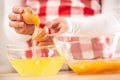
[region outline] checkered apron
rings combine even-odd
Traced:
[[[37,8],[36,11],[39,16],[41,20],[41,22],[40,27],[44,27],[45,22],[56,18],[59,17],[83,17],[92,16],[96,14],[99,14],[101,9],[101,5],[100,1],[102,0],[24,0],[27,6],[29,6],[33,8],[33,9]],[[90,39],[85,43],[81,41],[81,43],[79,44],[73,44],[73,47],[72,45],[71,49],[74,54],[71,54],[76,58],[82,58],[80,59],[89,58],[87,57],[92,58],[99,58],[97,57],[105,58],[112,57],[112,51],[110,49],[110,38],[106,37],[95,37]],[[32,40],[28,40],[27,42],[29,46],[32,46],[31,41]],[[79,50],[80,53],[79,54],[75,53]],[[75,40],[74,37],[73,40]],[[29,55],[29,53],[26,54]],[[78,48],[73,48],[76,47]]]
[[[111,58],[113,55],[113,51],[111,45],[112,47],[112,38],[103,36],[99,36],[101,37],[79,37],[81,38],[76,37],[72,37],[70,40],[71,44],[72,43],[70,47],[70,52],[71,52],[74,59],[94,59],[103,58],[101,59],[107,58]]]
[[[100,1],[102,0],[26,0],[26,5],[32,7],[33,9],[36,8],[38,9],[36,11],[39,16],[41,20],[41,25],[39,26],[43,27],[46,21],[48,21],[54,19],[58,17],[85,17],[94,15],[100,13],[101,5]]]

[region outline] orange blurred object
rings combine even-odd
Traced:
[[[42,42],[48,40],[48,39],[49,38],[44,36],[48,33],[48,31],[47,27],[44,27],[43,29],[39,27],[40,23],[40,20],[38,16],[33,13],[31,8],[27,7],[26,9],[25,7],[23,14],[22,13],[23,19],[23,21],[27,24],[35,24],[35,28],[34,32],[32,36],[32,39],[38,42]]]
[[[41,42],[49,40],[47,39],[49,38],[44,36],[47,34],[48,34],[48,30],[47,27],[42,28],[44,29],[36,27],[33,34],[32,39],[38,42]]]
[[[40,20],[38,16],[33,13],[31,8],[27,7],[26,9],[25,7],[23,14],[22,13],[23,19],[23,21],[27,24],[36,24],[38,26],[40,24]]]
[[[104,73],[108,73],[119,72],[120,70],[120,59],[109,59],[101,60],[103,59],[99,59],[97,60],[81,60],[69,63],[70,68],[75,72],[79,74],[93,74]]]

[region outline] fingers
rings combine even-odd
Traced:
[[[25,31],[25,27],[21,28],[22,27],[16,27],[14,28],[17,33],[21,34],[25,34],[26,32]]]
[[[23,7],[18,6],[14,6],[12,9],[13,13],[20,14],[23,12]]]
[[[53,37],[57,35],[59,35],[66,32],[68,30],[68,26],[67,22],[63,19],[62,18],[58,18],[54,20],[47,23],[46,22],[46,26],[50,29],[50,32],[51,34],[46,35],[49,36]]]
[[[46,25],[50,31],[50,33],[55,33],[59,30],[60,26],[59,28],[59,23],[57,23],[53,21],[50,21],[46,23]]]
[[[27,12],[32,13],[32,9],[29,7],[27,7],[26,6],[25,11],[29,11]]]
[[[62,19],[58,18],[51,21],[48,21],[46,24],[47,27],[50,28],[54,28],[62,21],[60,20]]]
[[[33,34],[34,30],[34,25],[26,25],[23,27],[14,27],[14,28],[17,33],[22,34],[28,35],[29,33],[29,35]]]
[[[63,29],[58,30],[60,31],[53,32],[52,34],[48,34],[45,36],[52,37],[53,37],[61,34],[65,32],[65,30]]]
[[[16,32],[20,34],[24,34],[29,35],[33,34],[34,29],[34,25],[33,24],[31,25],[25,24],[23,20],[22,14],[24,13],[24,7],[18,6],[14,6],[12,9],[12,13],[9,14],[8,17],[10,19],[9,26],[15,29]],[[26,8],[29,12],[33,11],[29,9],[31,8]]]
[[[12,21],[8,23],[10,24],[9,25],[14,28],[19,27],[24,27],[26,24],[24,22]]]
[[[22,15],[18,14],[10,13],[8,17],[9,17],[10,20],[15,21],[22,21]]]
[[[11,12],[8,16],[10,20],[15,21],[21,21],[22,19],[22,15],[21,15],[23,12],[23,7],[18,6],[14,6],[12,9],[12,14]]]

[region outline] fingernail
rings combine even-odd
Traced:
[[[22,22],[20,22],[19,25],[22,26],[25,24]]]
[[[23,10],[22,8],[19,8],[19,9],[20,14]]]
[[[20,16],[18,15],[17,14],[17,19],[20,20]]]

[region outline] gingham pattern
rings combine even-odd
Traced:
[[[32,9],[37,8],[37,11],[36,12],[39,16],[41,20],[41,24],[40,27],[44,27],[44,24],[45,22],[53,19],[60,16],[61,17],[83,17],[92,16],[96,14],[100,13],[101,7],[100,1],[102,0],[24,0],[26,3],[26,5],[31,7],[34,8]],[[109,39],[107,38],[94,38],[90,40],[89,39],[88,43],[84,44],[81,42],[81,43],[78,47],[81,49],[77,49],[77,48],[74,50],[74,47],[79,44],[77,44],[73,46],[72,45],[73,49],[70,50],[72,50],[74,54],[73,55],[74,57],[79,58],[88,58],[89,55],[89,58],[95,58],[99,57],[103,58],[107,58],[112,56],[112,52],[110,51],[109,50],[110,47],[108,41],[109,43]],[[75,53],[77,51],[75,50],[80,50],[81,54],[79,54]],[[28,43],[30,47],[31,46],[30,42],[32,41],[28,40],[27,43]],[[103,49],[106,48],[105,50]],[[107,56],[106,54],[107,52]],[[102,41],[104,42],[101,42]]]
[[[78,39],[80,43],[72,43],[71,45],[71,49],[70,47],[71,51],[73,58],[78,59],[92,59],[103,58],[101,59],[107,58],[111,58],[113,55],[113,51],[111,46],[112,42],[111,43],[111,38],[102,36],[100,37],[87,38],[83,38],[79,39],[81,38],[72,37],[71,40],[72,41],[78,41]]]
[[[89,38],[85,37],[86,38],[82,37],[81,38],[75,37],[71,37],[69,40],[69,42],[73,42],[68,45],[66,45],[69,49],[70,50],[68,54],[73,55],[71,56],[75,59],[95,59],[102,58],[100,59],[108,58],[112,58],[113,56],[113,51],[111,45],[112,47],[112,43],[111,38],[103,36],[99,37],[87,37]],[[46,48],[47,49],[35,50],[37,51],[37,55],[39,55],[36,57],[50,57],[49,55],[51,54],[50,50]],[[26,57],[31,58],[32,56],[32,52],[33,51],[29,50],[27,51],[26,52]],[[52,55],[50,56],[56,56],[58,55],[52,52]],[[64,48],[64,44],[62,47]],[[76,42],[78,43],[73,43]]]
[[[41,21],[41,27],[43,27],[45,22],[53,19],[60,16],[61,17],[83,17],[90,16],[100,13],[100,7],[101,9],[100,0],[26,0],[26,4],[31,7],[33,8],[37,8],[37,13],[40,17]]]

